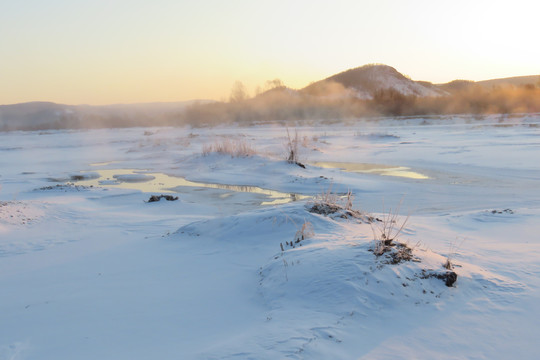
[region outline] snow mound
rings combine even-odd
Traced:
[[[183,239],[194,238],[207,248],[220,247],[226,252],[240,251],[249,253],[253,270],[258,268],[259,290],[268,306],[274,310],[292,305],[319,311],[333,309],[336,313],[365,312],[371,309],[389,309],[403,303],[418,305],[441,302],[464,287],[468,289],[517,290],[522,289],[520,284],[502,276],[491,273],[473,265],[463,263],[455,264],[453,269],[458,275],[457,282],[452,287],[447,286],[443,277],[448,271],[444,266],[448,258],[420,246],[411,246],[412,259],[395,264],[389,253],[377,257],[373,252],[373,229],[366,221],[367,217],[360,219],[352,217],[326,216],[309,212],[309,207],[301,204],[290,204],[284,206],[262,209],[243,214],[196,222],[180,228],[174,235]],[[309,225],[312,235],[296,241],[304,223]]]
[[[371,229],[368,224],[356,224],[349,222],[337,225],[335,220],[324,218],[318,221],[330,223],[337,233],[321,233],[316,235],[302,246],[279,253],[263,266],[260,271],[260,289],[270,308],[277,309],[291,306],[291,303],[317,312],[330,310],[338,315],[354,313],[367,313],[373,310],[390,309],[405,303],[419,305],[442,301],[440,297],[458,289],[446,287],[444,282],[430,275],[446,273],[443,265],[446,259],[442,256],[427,250],[413,249],[415,261],[406,261],[391,265],[391,260],[385,256],[376,257],[372,252]]]
[[[444,268],[447,258],[428,249],[418,246],[411,246],[413,256],[411,261],[402,261],[396,264],[385,254],[377,257],[373,252],[374,245],[372,227],[363,219],[334,217],[311,213],[305,204],[289,204],[236,215],[195,222],[181,228],[169,238],[187,245],[195,255],[215,256],[215,260],[237,265],[239,269],[227,275],[247,279],[244,297],[252,298],[266,309],[266,322],[256,332],[242,340],[243,347],[235,343],[224,343],[208,352],[208,357],[217,356],[226,358],[248,348],[264,348],[268,359],[284,357],[303,358],[295,355],[302,353],[308,358],[311,351],[338,351],[341,342],[355,332],[360,336],[366,331],[364,327],[394,318],[400,324],[415,321],[415,317],[426,311],[437,317],[472,298],[502,299],[505,292],[519,293],[524,291],[523,285],[501,275],[492,273],[474,265],[453,261],[453,269],[458,275],[457,282],[449,288],[439,276],[450,271]],[[305,236],[299,236],[304,224],[309,224]]]
[[[182,227],[174,233],[180,236],[197,237],[201,241],[212,242],[222,244],[222,246],[243,246],[258,247],[263,246],[269,250],[264,257],[270,256],[274,253],[279,250],[279,246],[281,239],[288,238],[293,239],[295,233],[302,225],[306,221],[313,220],[313,215],[305,212],[302,206],[292,204],[279,207],[264,208],[257,210],[236,215],[195,222]]]
[[[32,235],[40,223],[41,224],[45,223],[44,219],[48,218],[47,208],[47,204],[35,201],[0,201],[0,258],[12,254],[19,254],[34,250],[37,248],[42,248],[42,239]]]

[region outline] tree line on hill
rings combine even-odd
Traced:
[[[187,107],[178,120],[183,123],[194,125],[209,125],[234,122],[255,122],[281,120],[342,120],[366,117],[389,116],[416,116],[462,114],[489,114],[540,113],[540,84],[510,85],[493,86],[489,88],[470,82],[457,87],[439,96],[429,96],[407,95],[392,88],[375,90],[371,98],[362,98],[351,96],[315,96],[287,88],[279,81],[280,85],[250,98],[239,83],[235,84],[228,102],[195,103]]]

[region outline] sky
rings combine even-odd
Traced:
[[[431,0],[335,0],[331,1],[305,0],[222,0],[143,0],[23,0],[0,0],[0,105],[32,101],[49,101],[66,104],[102,104],[181,101],[196,99],[227,100],[234,82],[242,81],[251,95],[268,80],[279,78],[290,88],[300,88],[345,70],[372,63],[387,64],[413,79],[441,83],[457,79],[480,80],[516,76],[540,74],[540,49],[538,45],[540,2],[525,0],[502,1],[462,0],[445,1]]]

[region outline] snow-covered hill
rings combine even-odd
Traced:
[[[392,89],[404,95],[427,96],[439,96],[447,93],[427,82],[414,81],[398,72],[395,68],[382,64],[380,65],[368,65],[348,70],[312,84],[302,90],[305,93],[317,95],[330,95],[342,90],[343,94],[371,100],[377,91]]]

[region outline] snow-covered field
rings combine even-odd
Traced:
[[[540,352],[540,166],[540,114],[517,117],[449,117],[437,119],[385,119],[369,122],[298,126],[300,161],[306,168],[286,162],[287,131],[282,125],[270,124],[248,127],[111,129],[83,131],[10,132],[0,134],[0,359],[525,359],[537,359]],[[413,260],[392,264],[387,253],[377,257],[373,251],[380,221],[366,221],[370,216],[381,219],[399,207],[398,226],[410,215],[398,240],[412,248]],[[335,194],[354,193],[353,208],[363,212],[360,218],[310,213],[316,196],[329,191]],[[224,139],[239,140],[257,150],[256,156],[236,157],[214,153],[203,155],[203,149]],[[443,266],[449,257],[458,278],[450,288],[442,280],[428,275],[447,271]],[[179,196],[177,201],[148,201],[152,195]],[[291,246],[305,225],[304,240]]]

